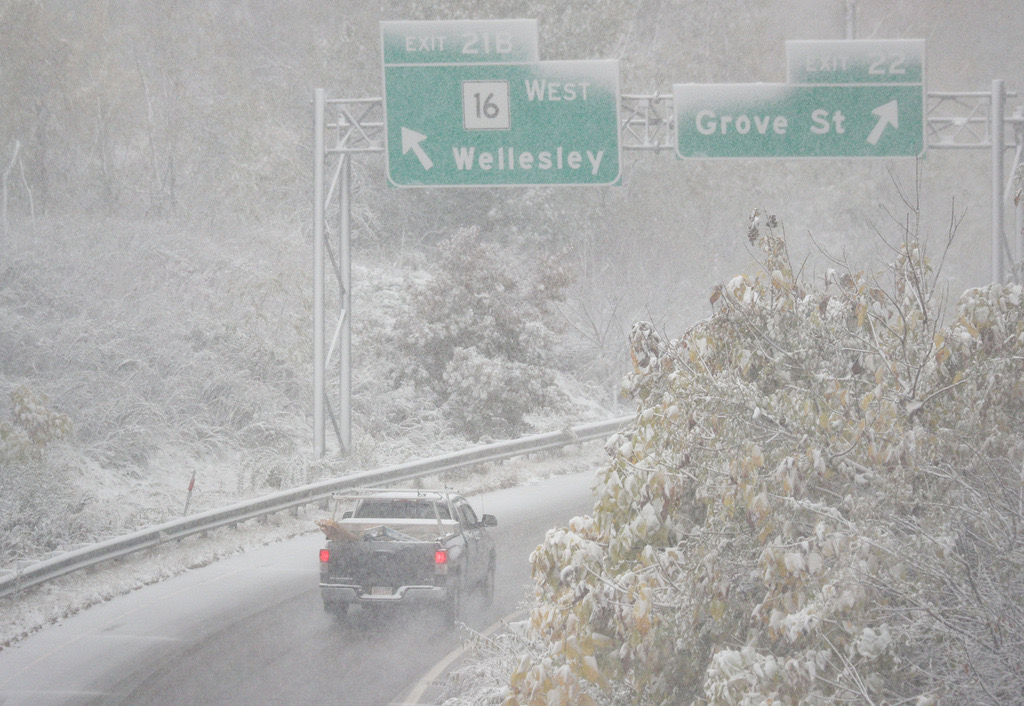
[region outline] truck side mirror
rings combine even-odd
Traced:
[[[498,523],[496,517],[490,514],[484,514],[482,517],[482,526],[487,527],[496,527]]]

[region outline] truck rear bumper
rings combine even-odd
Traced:
[[[375,594],[371,592],[364,591],[363,587],[353,585],[320,583],[322,599],[326,608],[332,605],[343,604],[370,604],[375,605],[398,604],[414,604],[437,603],[443,602],[447,595],[447,588],[430,585],[416,585],[400,587],[390,594]]]

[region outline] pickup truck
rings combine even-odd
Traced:
[[[486,604],[493,599],[496,560],[495,545],[486,528],[497,526],[496,517],[486,514],[479,518],[465,498],[451,491],[369,489],[336,494],[332,497],[333,511],[331,517],[317,523],[327,538],[326,545],[320,551],[320,589],[325,610],[342,618],[352,604],[374,607],[427,603],[440,607],[447,622],[453,624],[458,621],[464,597],[472,590],[479,590]]]

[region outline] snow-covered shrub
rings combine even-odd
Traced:
[[[305,475],[288,469],[306,448],[310,353],[308,302],[302,296],[302,256],[292,256],[294,246],[273,227],[230,231],[105,220],[44,220],[12,229],[0,270],[0,555],[40,557],[47,551],[165,521],[181,514],[188,478],[178,478],[183,460],[214,466],[229,458],[252,475],[245,492],[262,492]],[[224,471],[225,481],[201,473],[192,511],[230,502],[230,471]],[[69,418],[74,421],[74,437],[66,436]],[[13,389],[12,407],[3,403]]]
[[[553,402],[552,350],[554,341],[551,305],[563,297],[568,281],[554,260],[513,263],[505,251],[481,241],[476,229],[464,229],[440,245],[438,263],[430,278],[410,281],[410,309],[395,322],[394,333],[397,352],[393,377],[396,385],[412,382],[417,389],[430,394],[459,432],[474,440],[486,435],[502,437],[519,433],[525,429],[524,416]]]
[[[64,438],[71,433],[71,421],[68,415],[50,409],[48,399],[45,394],[36,392],[23,385],[10,392],[12,418],[10,422],[0,420],[0,465],[12,465],[39,458],[48,443]]]
[[[1018,703],[1024,693],[1024,505],[1024,293],[1019,285],[994,285],[965,292],[949,325],[941,325],[929,263],[909,234],[889,268],[875,275],[829,271],[823,282],[809,282],[794,271],[774,219],[755,213],[749,235],[764,254],[757,274],[737,277],[712,292],[713,316],[670,342],[644,323],[635,326],[630,338],[634,367],[624,382],[638,405],[634,424],[607,444],[611,462],[602,472],[594,512],[550,533],[532,557],[536,594],[528,642],[540,641],[510,674],[507,703],[560,704],[593,702],[754,704],[875,703]]]
[[[527,431],[523,415],[548,401],[550,390],[553,384],[553,374],[546,369],[500,358],[486,358],[474,348],[464,349],[456,349],[443,378],[449,389],[449,395],[442,408],[447,417],[470,438],[479,438],[488,434],[511,439]]]
[[[10,392],[10,421],[0,419],[0,567],[13,560],[54,549],[69,541],[76,541],[81,535],[78,513],[81,508],[81,494],[68,483],[67,473],[60,463],[47,462],[48,447],[71,434],[70,416],[52,409],[48,397],[26,386],[20,386]]]

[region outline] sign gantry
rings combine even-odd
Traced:
[[[994,81],[992,92],[925,94],[924,40],[840,40],[787,42],[787,80],[786,84],[677,84],[671,94],[620,95],[617,61],[540,62],[535,20],[381,23],[385,98],[327,99],[322,89],[315,91],[314,243],[314,444],[319,458],[326,452],[326,419],[331,419],[342,454],[351,448],[350,364],[351,293],[349,256],[351,158],[359,153],[385,152],[389,181],[396,186],[598,185],[621,183],[621,150],[676,151],[678,157],[917,157],[929,148],[990,148],[993,156],[993,276],[1002,282],[1002,259],[1012,257],[1003,234],[1003,180],[1004,122],[1015,132],[1015,170],[1024,160],[1024,112],[1005,122],[1003,81]],[[325,275],[328,259],[337,281],[338,315],[328,347],[325,314]],[[338,416],[327,400],[327,370],[338,358]],[[1024,201],[1018,209],[1018,268],[1024,252]],[[338,229],[328,227],[328,210],[337,199]],[[332,230],[338,238],[336,249],[327,242]],[[926,117],[926,96],[934,103]]]

